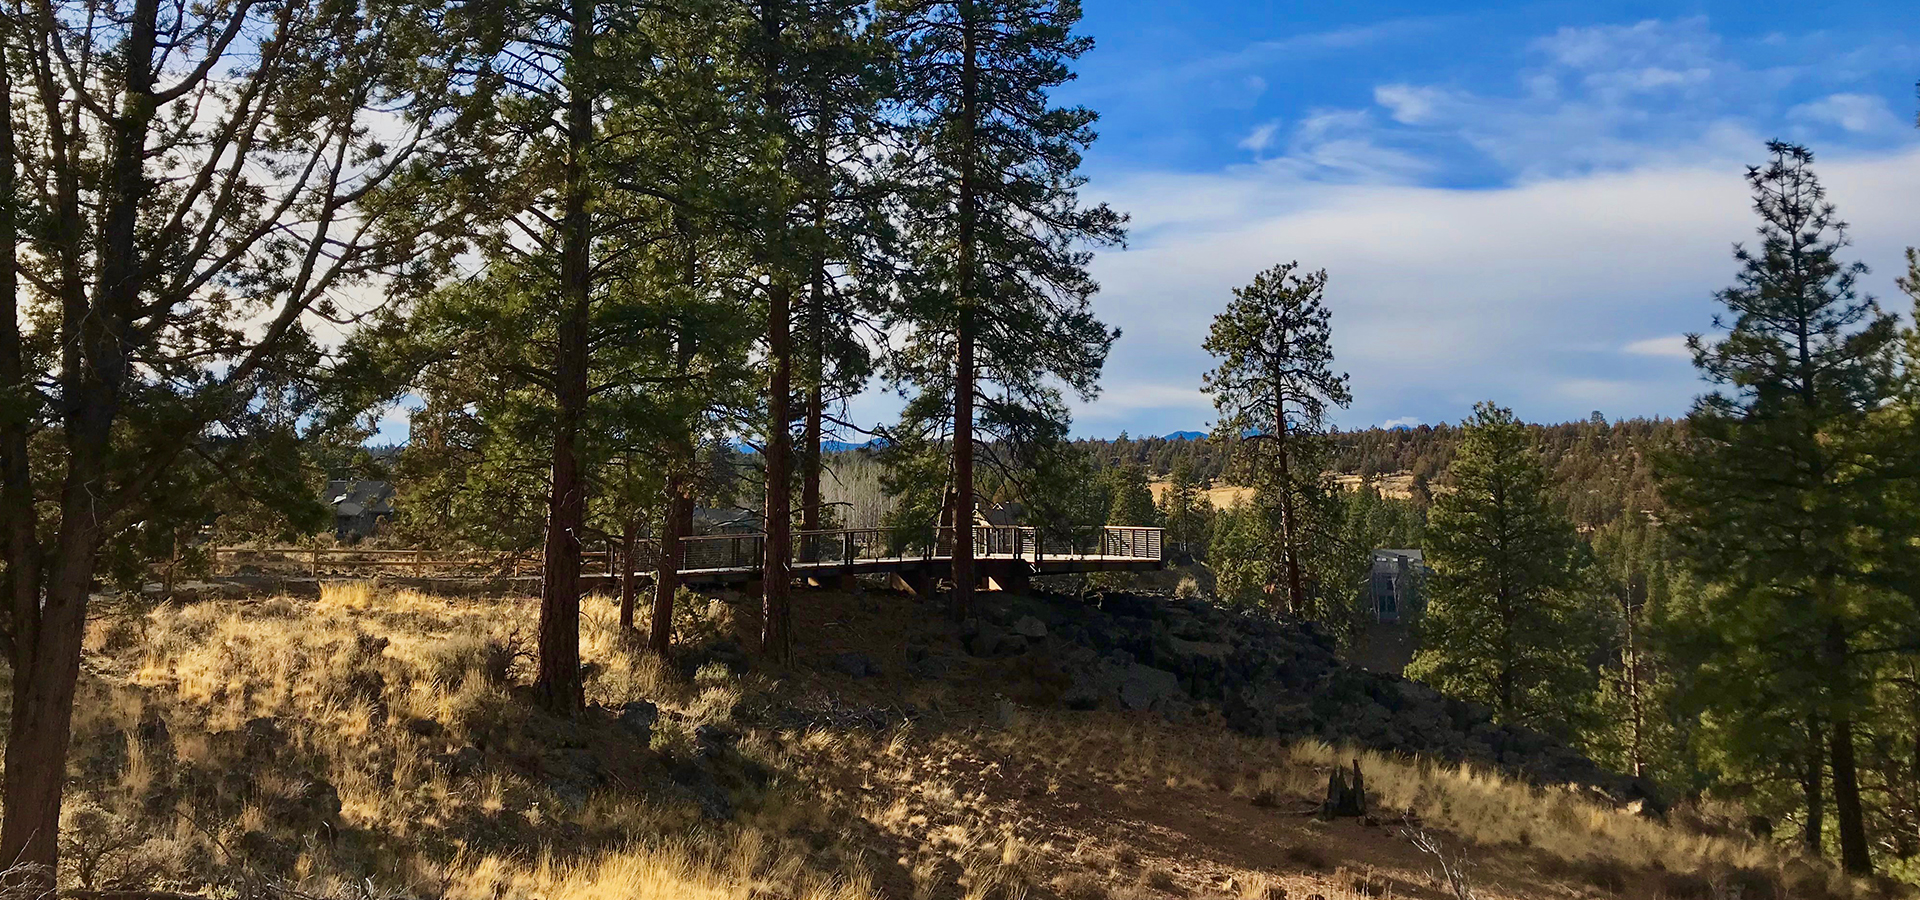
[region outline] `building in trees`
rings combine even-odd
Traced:
[[[1417,615],[1422,596],[1421,587],[1429,570],[1425,564],[1423,551],[1419,549],[1375,549],[1371,555],[1371,567],[1368,579],[1368,592],[1375,621],[1383,623],[1393,623]]]

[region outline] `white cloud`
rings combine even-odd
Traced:
[[[1405,427],[1411,428],[1422,424],[1422,419],[1417,416],[1407,416],[1384,420],[1380,427],[1389,429]]]
[[[1850,133],[1881,133],[1903,130],[1907,124],[1892,112],[1884,98],[1856,93],[1836,93],[1816,101],[1796,106],[1789,111],[1789,116],[1798,119],[1837,126]]]
[[[1075,417],[1093,420],[1118,418],[1143,410],[1159,410],[1176,411],[1182,414],[1204,414],[1214,409],[1211,398],[1199,390],[1199,378],[1197,373],[1190,384],[1130,382],[1111,379],[1103,387],[1101,395],[1091,404],[1081,405]]]
[[[1705,163],[1662,162],[1630,171],[1596,171],[1471,191],[1378,182],[1330,184],[1281,159],[1207,176],[1145,173],[1109,181],[1101,199],[1144,215],[1131,250],[1096,257],[1099,314],[1125,331],[1107,368],[1114,375],[1151,376],[1157,391],[1140,396],[1116,380],[1085,415],[1089,422],[1153,406],[1196,388],[1211,362],[1200,348],[1208,321],[1257,270],[1288,259],[1328,269],[1337,368],[1351,373],[1355,404],[1335,419],[1348,425],[1387,421],[1415,410],[1428,421],[1458,419],[1479,399],[1497,399],[1533,419],[1581,418],[1598,405],[1617,415],[1679,415],[1703,387],[1686,367],[1649,362],[1675,358],[1677,334],[1707,329],[1717,308],[1712,296],[1736,274],[1729,246],[1751,237],[1753,222],[1740,162],[1757,162],[1765,151],[1757,140],[1731,165],[1714,160],[1718,147],[1695,148]],[[1817,168],[1857,241],[1848,254],[1875,268],[1864,289],[1887,296],[1904,245],[1920,232],[1920,148],[1874,155],[1825,154]],[[1128,416],[1128,428],[1157,433],[1191,425],[1203,401],[1187,392],[1192,412]]]
[[[1689,360],[1693,357],[1687,346],[1685,335],[1668,335],[1659,337],[1634,340],[1622,347],[1623,352],[1634,355],[1683,359]]]
[[[1557,65],[1576,70],[1605,70],[1663,65],[1679,66],[1717,53],[1720,40],[1710,31],[1706,18],[1697,16],[1674,21],[1646,20],[1630,25],[1566,26],[1532,44]]]
[[[1258,155],[1267,150],[1272,143],[1279,126],[1279,121],[1271,121],[1258,126],[1238,143],[1239,147],[1250,151]]]
[[[1377,86],[1374,91],[1375,103],[1388,109],[1393,119],[1403,124],[1416,125],[1431,121],[1436,105],[1446,95],[1437,88],[1395,83]]]

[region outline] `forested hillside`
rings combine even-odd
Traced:
[[[1659,513],[1661,501],[1653,479],[1654,457],[1681,436],[1685,422],[1667,419],[1624,419],[1610,422],[1597,412],[1588,421],[1528,425],[1552,477],[1554,494],[1575,522],[1588,529],[1606,525],[1626,512]],[[1432,485],[1442,484],[1462,435],[1457,425],[1425,425],[1329,432],[1330,472],[1367,478],[1398,474],[1410,474],[1420,503],[1430,502]],[[1114,440],[1090,439],[1075,442],[1104,466],[1138,466],[1154,477],[1166,477],[1182,463],[1203,484],[1225,480],[1231,450],[1218,438],[1153,437],[1135,438],[1123,434]]]

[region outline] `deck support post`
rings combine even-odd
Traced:
[[[806,585],[811,588],[820,589],[828,589],[846,592],[850,592],[856,588],[857,584],[856,576],[850,572],[840,574],[827,574],[811,575],[806,578]]]
[[[890,572],[890,583],[893,588],[923,599],[930,594],[932,582],[926,569],[913,569]]]
[[[1028,593],[1031,588],[1031,570],[1023,560],[993,560],[982,568],[986,590],[1013,593]]]

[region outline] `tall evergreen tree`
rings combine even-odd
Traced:
[[[1192,464],[1187,458],[1181,458],[1172,464],[1160,505],[1160,516],[1167,530],[1166,540],[1177,555],[1204,556],[1204,550],[1199,546],[1204,536],[1206,514],[1201,510],[1206,498],[1194,481]]]
[[[462,231],[455,199],[412,190],[419,180],[457,179],[445,152],[458,144],[459,120],[443,114],[444,46],[426,41],[420,6],[386,2],[165,4],[156,0],[9,4],[0,26],[1,70],[32,75],[8,85],[4,230],[20,224],[18,202],[31,199],[34,226],[8,235],[5,309],[0,311],[0,503],[6,504],[7,632],[13,691],[5,754],[0,851],[14,871],[49,888],[58,862],[60,814],[83,632],[105,547],[128,544],[153,523],[180,524],[169,491],[198,487],[180,476],[199,460],[237,472],[263,443],[292,442],[329,373],[330,360],[310,330],[316,317],[343,319],[361,311],[342,301],[341,289],[383,275],[402,285],[430,276],[446,261],[440,236]]]
[[[1052,106],[1048,92],[1073,78],[1068,65],[1091,47],[1091,40],[1072,32],[1081,15],[1076,0],[882,0],[882,23],[899,50],[904,100],[916,141],[903,159],[909,264],[892,320],[914,330],[914,340],[898,360],[894,377],[944,401],[952,451],[953,578],[952,610],[962,616],[971,608],[975,577],[970,519],[976,498],[975,461],[977,430],[1029,445],[1055,433],[1067,414],[1060,387],[1090,399],[1114,333],[1097,321],[1088,303],[1097,286],[1087,271],[1091,246],[1120,242],[1124,217],[1103,205],[1085,205],[1079,196],[1081,151],[1094,140],[1092,110]]]
[[[1676,537],[1704,578],[1714,582],[1712,619],[1742,630],[1750,642],[1743,648],[1723,647],[1707,664],[1726,678],[1775,687],[1744,696],[1785,698],[1795,704],[1812,748],[1824,747],[1842,862],[1850,872],[1872,870],[1859,783],[1855,726],[1865,694],[1859,644],[1876,619],[1876,593],[1854,543],[1886,487],[1887,460],[1872,451],[1869,421],[1894,392],[1895,318],[1856,290],[1865,266],[1839,259],[1848,237],[1802,146],[1770,142],[1770,161],[1747,172],[1760,223],[1758,248],[1736,247],[1740,270],[1736,283],[1718,295],[1733,319],[1715,318],[1719,339],[1690,336],[1696,366],[1717,389],[1695,401],[1685,446],[1667,461],[1664,486]],[[1809,759],[1808,819],[1820,816],[1819,764]],[[1743,714],[1759,719],[1778,711],[1749,709]]]
[[[1110,499],[1106,524],[1125,526],[1155,526],[1158,519],[1150,487],[1144,470],[1134,465],[1112,467],[1107,471]]]
[[[1421,622],[1421,647],[1406,673],[1446,692],[1490,705],[1503,721],[1562,731],[1593,688],[1586,641],[1594,629],[1577,576],[1573,525],[1550,504],[1546,471],[1527,429],[1508,410],[1483,401],[1463,425],[1465,433],[1449,475],[1451,490],[1436,497],[1427,529],[1428,605]]]
[[[1260,272],[1248,286],[1234,289],[1234,300],[1215,318],[1204,346],[1221,363],[1203,378],[1203,390],[1212,395],[1221,417],[1215,428],[1220,440],[1239,444],[1239,463],[1276,514],[1269,549],[1272,561],[1269,594],[1292,614],[1303,615],[1309,603],[1302,559],[1308,529],[1301,516],[1310,507],[1325,506],[1330,494],[1316,456],[1324,450],[1328,407],[1344,407],[1352,401],[1345,374],[1332,372],[1331,311],[1324,305],[1325,271],[1298,273],[1298,262],[1291,262]]]

